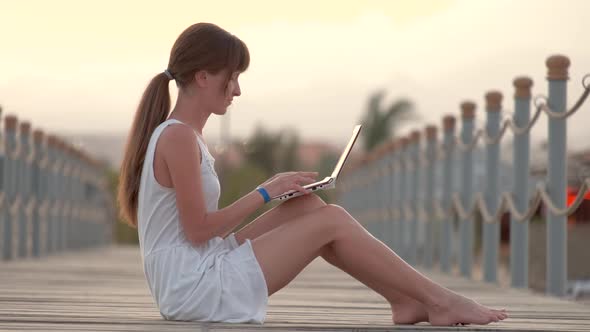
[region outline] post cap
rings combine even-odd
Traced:
[[[502,97],[503,97],[501,92],[494,90],[490,91],[485,94],[486,106],[486,111],[492,111],[496,112],[500,111],[501,107]]]
[[[59,150],[65,150],[66,146],[66,145],[62,138],[57,136],[56,135],[55,147]]]
[[[410,142],[408,143],[418,143],[420,140],[421,134],[419,130],[415,130],[410,133]]]
[[[454,129],[456,123],[456,119],[455,116],[451,115],[447,115],[443,117],[443,130],[447,131],[450,130]]]
[[[430,140],[432,139],[436,139],[437,135],[437,127],[434,125],[429,125],[425,127],[425,137]]]
[[[29,122],[21,122],[20,125],[20,131],[21,135],[29,135],[31,131],[31,123]]]
[[[393,151],[395,148],[396,141],[389,139],[391,140],[387,140],[385,144],[385,153],[389,153]]]
[[[410,140],[409,137],[404,136],[399,139],[399,144],[400,148],[403,148],[408,145]]]
[[[570,64],[570,60],[567,56],[556,54],[558,55],[553,55],[547,58],[546,65],[548,70],[547,79],[554,80],[568,80],[568,69]]]
[[[33,139],[35,143],[40,143],[42,142],[44,137],[44,133],[42,130],[38,129],[37,129],[33,131]]]
[[[18,121],[17,117],[13,115],[8,115],[4,117],[5,124],[6,125],[4,125],[7,130],[16,130]]]
[[[521,76],[514,79],[513,84],[515,88],[515,93],[514,97],[519,98],[527,98],[531,97],[531,88],[533,85],[533,81],[529,77],[523,76]]]
[[[460,104],[460,106],[462,113],[462,118],[465,119],[469,118],[470,119],[475,117],[475,114],[476,104],[470,101],[465,101]]]

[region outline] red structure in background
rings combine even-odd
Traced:
[[[572,226],[576,224],[586,223],[590,223],[590,192],[587,192],[584,197],[583,201],[577,209],[572,214],[568,216],[568,225]],[[509,243],[510,231],[510,213],[504,213],[501,219],[501,243]],[[568,186],[566,196],[566,203],[568,207],[573,203],[578,194],[579,188]],[[545,218],[545,207],[541,204],[534,216],[540,216],[541,218]]]
[[[568,217],[568,224],[585,223],[590,223],[590,192],[587,192],[584,197],[583,201],[576,211]],[[579,188],[575,188],[568,186],[567,190],[566,203],[568,207],[573,203],[578,194]]]

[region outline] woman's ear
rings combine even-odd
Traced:
[[[195,82],[197,85],[197,86],[202,88],[207,87],[208,83],[208,73],[204,70],[200,70],[195,72]]]

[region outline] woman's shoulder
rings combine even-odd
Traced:
[[[192,128],[183,124],[172,123],[164,128],[158,140],[158,148],[162,148],[165,156],[169,155],[176,156],[180,156],[190,154],[200,155],[200,146],[197,144],[196,135]]]

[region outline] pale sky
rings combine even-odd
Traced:
[[[458,104],[467,98],[478,103],[478,123],[483,125],[483,96],[488,90],[497,89],[504,93],[506,117],[513,108],[513,78],[524,73],[534,80],[533,94],[547,93],[545,58],[558,52],[570,56],[570,106],[582,92],[580,81],[590,70],[590,48],[587,41],[590,1],[496,0],[294,1],[31,1],[0,0],[0,102],[6,114],[15,114],[48,131],[73,133],[84,132],[123,134],[128,130],[139,99],[150,79],[166,67],[171,47],[178,35],[188,26],[199,21],[213,22],[239,37],[249,46],[252,66],[240,78],[242,94],[230,109],[232,136],[248,137],[258,122],[273,130],[290,126],[300,131],[303,139],[324,139],[334,142],[346,141],[352,129],[362,116],[368,94],[382,87],[388,92],[387,102],[405,96],[413,100],[422,119],[418,127],[403,128],[401,133],[433,123],[439,125],[444,114],[459,114]],[[590,104],[586,106],[569,121],[568,142],[572,148],[589,147]],[[220,118],[212,115],[205,128],[205,136],[216,141],[219,136]],[[534,140],[546,137],[547,121],[543,118],[533,132]],[[176,87],[171,83],[170,90],[175,97]]]

